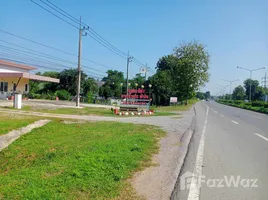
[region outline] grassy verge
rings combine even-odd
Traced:
[[[0,199],[112,199],[117,197],[128,190],[127,181],[135,171],[151,165],[151,156],[158,151],[158,145],[157,141],[164,135],[164,132],[154,127],[146,125],[139,125],[110,122],[101,122],[66,124],[59,121],[53,121],[43,127],[34,130],[28,134],[23,136],[0,153]]]
[[[30,124],[39,119],[36,117],[26,116],[10,114],[4,114],[0,113],[0,135],[6,134],[7,133],[12,130],[21,128]]]
[[[63,108],[49,109],[39,108],[35,106],[25,106],[20,110],[34,112],[50,113],[59,114],[78,115],[92,115],[101,116],[120,117],[126,117],[125,115],[123,116],[115,115],[110,109],[104,108],[94,108],[90,107],[78,108]],[[159,110],[157,108],[157,112],[153,115],[141,115],[140,117],[159,116],[170,116],[175,115],[177,114],[170,112],[173,111]],[[132,115],[128,115],[128,117],[132,117]]]
[[[198,101],[194,99],[193,100],[189,100],[188,105],[179,105],[169,106],[165,106],[155,107],[157,106],[151,107],[155,110],[161,113],[161,112],[163,113],[167,113],[181,111],[185,111],[190,109],[193,105],[194,104]]]
[[[223,100],[218,100],[217,102],[222,104],[231,106],[240,108],[253,111],[261,113],[268,114],[268,108],[264,102],[264,105],[262,106],[255,106],[256,104],[258,105],[258,103],[254,102],[251,103],[247,102],[239,101]]]
[[[62,114],[79,115],[90,115],[107,116],[114,116],[110,109],[102,108],[93,108],[89,107],[79,108],[63,108],[49,109],[39,108],[31,106],[25,106],[21,109],[25,111],[30,111],[48,113]]]

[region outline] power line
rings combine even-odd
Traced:
[[[2,59],[10,61],[19,63],[29,65],[38,67],[38,69],[42,69],[47,70],[47,69],[54,70],[56,69],[54,67],[50,67],[34,63],[22,61],[17,59],[12,59],[4,57],[1,57],[0,55],[0,59]],[[96,76],[88,75],[88,77],[99,79],[103,78],[100,76]],[[37,69],[36,71],[38,71]]]
[[[106,45],[109,46],[107,47],[112,49],[112,51],[116,51],[117,52],[125,57],[127,56],[127,54],[121,50],[116,47],[106,40],[100,35],[92,28],[89,25],[82,22],[83,25],[89,28],[89,34],[95,35],[93,36],[97,38],[92,38],[95,39],[98,43],[97,39],[101,40],[102,44],[103,42],[106,47]],[[61,14],[74,22],[78,24],[80,23],[78,19],[73,16],[57,6],[53,3],[48,0],[45,0],[50,4],[48,4],[42,0],[39,0],[57,12]],[[51,4],[52,6],[48,5]]]
[[[60,17],[49,10],[45,8],[39,4],[34,1],[35,0],[29,0],[41,8],[45,10],[56,17],[60,19],[71,26],[77,29],[78,29],[80,28],[72,24],[66,20]]]
[[[23,59],[25,59],[34,61],[38,61],[39,63],[43,63],[51,65],[49,66],[53,65],[53,67],[60,69],[64,69],[68,67],[68,66],[52,62],[48,61],[32,56],[30,58],[26,57],[26,58],[22,56],[29,56],[26,54],[17,52],[11,51],[13,50],[3,49],[5,50],[4,52],[0,52],[2,56],[3,55],[6,55],[10,57],[15,57],[13,56],[19,57]]]
[[[74,67],[66,65],[64,65],[57,63],[48,61],[44,59],[41,59],[37,57],[32,56],[28,57],[22,56],[23,55],[30,56],[28,55],[23,53],[17,52],[14,53],[14,51],[6,49],[4,50],[12,53],[9,53],[5,52],[0,55],[2,55],[9,56],[7,57],[13,58],[15,56],[19,56],[23,61],[20,60],[20,62],[25,62],[25,60],[28,60],[36,62],[36,61],[39,62],[46,64],[53,65],[53,67],[47,66],[42,66],[43,68],[45,67],[49,69],[55,70],[55,68],[60,69],[58,70],[63,70],[67,68],[68,69],[74,69]],[[104,75],[99,74],[95,72],[88,72],[87,75],[90,76],[91,76],[91,74],[101,77],[104,77]],[[33,64],[36,66],[39,67],[42,65],[37,64]]]
[[[2,45],[0,45],[0,47],[15,51],[15,52],[17,51],[22,54],[29,56],[28,54],[30,54],[31,57],[34,57],[31,55],[36,55],[40,57],[45,57],[51,59],[51,56],[52,58],[53,61],[55,58],[59,60],[61,61],[59,62],[64,62],[69,64],[73,64],[76,65],[76,63],[72,62],[59,58],[48,55],[49,54],[44,54],[45,56],[42,55],[42,53],[40,53],[41,55],[38,54],[34,52],[29,52],[14,48],[9,47]],[[83,65],[83,67],[87,69],[92,70],[103,73],[104,74],[106,73],[104,72],[99,70],[86,66]],[[26,48],[27,49],[31,51],[33,51],[33,50]],[[22,48],[25,48],[23,47],[19,46]],[[56,64],[54,63],[56,62],[52,63],[52,64]],[[65,66],[67,65],[63,65],[61,66]],[[56,63],[57,64],[59,65],[60,64]],[[10,44],[12,44],[11,42]],[[16,46],[18,46],[17,44]],[[40,59],[39,57],[38,59]],[[93,73],[92,71],[91,73]]]
[[[102,39],[97,35],[93,32],[93,35],[91,31],[88,32],[91,34],[89,34],[91,38],[97,42],[111,51],[119,56],[123,58],[126,58],[125,53],[123,53],[118,49],[117,48],[106,41]],[[66,20],[65,20],[61,17],[54,13],[37,3],[32,0],[30,0],[34,3],[54,16],[62,20],[70,25],[75,27],[75,28],[79,29],[79,28],[70,23]],[[60,12],[56,9],[51,6],[45,2],[41,0],[40,0],[41,2],[54,10],[58,13],[79,24],[76,20],[74,20],[71,18],[67,16],[61,12]],[[86,27],[90,28],[89,26]]]
[[[121,57],[125,59],[127,58],[127,53],[119,49],[106,40],[92,28],[87,24],[83,22],[82,23],[83,25],[89,28],[88,32],[90,37],[97,42],[109,50]],[[56,12],[67,18],[73,22],[77,24],[79,24],[80,23],[78,19],[73,16],[56,5],[50,1],[49,0],[45,0],[49,3],[44,2],[44,0],[40,0],[41,2],[47,6],[52,9]],[[145,65],[138,60],[139,59],[133,58],[135,59],[134,63],[139,66],[143,66]],[[50,13],[57,16],[56,14],[50,11],[47,11]],[[49,9],[44,9],[47,10]]]
[[[68,52],[65,51],[48,45],[44,44],[41,43],[24,37],[8,32],[0,29],[0,32],[4,33],[8,35],[10,35],[17,38],[33,43],[38,45],[41,46],[57,51],[65,54],[68,55],[76,57],[78,57],[78,56],[72,53]],[[82,57],[82,59],[90,62],[97,65],[104,67],[108,69],[110,69],[109,67],[105,65],[89,59],[85,58]]]
[[[90,34],[87,34],[94,40],[112,52],[121,57],[125,59],[128,58],[126,53],[122,51],[112,44],[106,40],[100,35],[92,28],[87,24],[83,22],[82,22],[73,16],[56,5],[50,1],[48,0],[46,0],[46,3],[44,0],[40,0],[40,2],[41,2],[52,10],[45,8],[39,4],[39,8],[40,7],[44,9],[51,14],[62,20],[63,18],[58,16],[60,15],[72,21],[72,23],[74,23],[80,26],[81,26],[81,24],[87,27],[88,31],[89,32],[85,32]],[[138,58],[133,57],[133,63],[137,65],[137,66],[141,66],[144,67],[144,64],[137,59]],[[150,71],[155,72],[149,67],[147,67],[148,72]],[[67,24],[71,25],[73,24],[69,23]],[[57,14],[53,13],[56,12]],[[65,20],[64,20],[65,22],[67,21]],[[36,2],[35,3],[38,5]],[[53,10],[54,12],[51,11]],[[34,0],[30,0],[32,1]]]

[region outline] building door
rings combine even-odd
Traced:
[[[8,82],[0,82],[0,98],[7,98],[8,96]]]

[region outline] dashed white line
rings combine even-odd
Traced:
[[[233,123],[238,124],[239,124],[239,123],[233,120],[232,121]]]
[[[214,110],[215,113],[219,113],[218,112]]]
[[[204,152],[204,144],[206,128],[208,119],[209,107],[207,106],[206,116],[202,131],[201,137],[200,141],[196,158],[196,161],[193,174],[191,181],[189,192],[189,194],[187,200],[199,200],[201,184],[200,178],[202,175],[203,156]]]
[[[226,117],[222,114],[221,115],[222,117]]]
[[[268,138],[265,137],[257,133],[254,133],[254,134],[263,139],[267,141],[268,141]]]

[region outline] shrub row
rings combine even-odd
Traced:
[[[245,109],[254,111],[268,114],[268,102],[258,101],[251,102],[247,102],[240,100],[217,100],[217,102],[227,105],[228,105]]]

